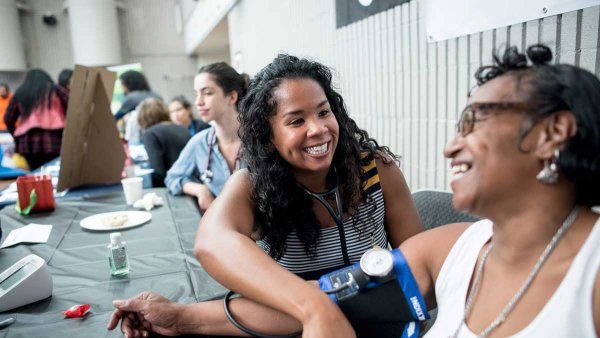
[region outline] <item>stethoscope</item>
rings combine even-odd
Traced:
[[[211,129],[209,137],[210,141],[209,140],[207,159],[205,169],[201,172],[200,178],[203,183],[208,183],[212,182],[214,176],[213,172],[210,168],[210,164],[212,151],[216,139],[216,135],[214,127]],[[239,150],[236,156],[234,164],[234,170],[238,169],[237,168],[239,157]]]
[[[330,190],[323,192],[314,192],[305,187],[301,184],[297,183],[307,194],[314,198],[323,205],[334,220],[338,229],[343,258],[345,265],[350,265],[351,263],[347,250],[344,226],[343,213],[340,193],[339,190],[339,177],[335,168],[334,169],[336,176],[336,185]],[[336,207],[337,211],[333,209],[331,205],[327,202],[326,197],[333,195],[335,199]]]
[[[313,192],[301,184],[296,182],[308,195],[314,198],[323,205],[334,220],[338,228],[344,261],[346,266],[350,266],[350,260],[348,256],[346,245],[342,207],[341,198],[339,190],[339,177],[334,166],[334,171],[336,175],[336,185],[330,190],[323,192]],[[287,338],[296,337],[302,334],[302,331],[286,335],[265,335],[252,330],[246,327],[237,321],[231,313],[229,307],[229,300],[235,295],[235,291],[229,291],[224,298],[224,308],[226,316],[232,324],[242,331],[254,337],[277,338]],[[375,246],[373,249],[367,251],[361,258],[361,269],[363,269],[363,257],[366,257],[369,253],[382,254],[379,252],[390,252]],[[346,284],[330,290],[323,290],[328,294],[334,294],[344,289],[351,284],[345,283]],[[326,198],[332,195],[335,197],[337,211],[335,211],[327,201]],[[393,264],[389,268],[390,272],[394,265]],[[393,262],[393,257],[390,261]]]

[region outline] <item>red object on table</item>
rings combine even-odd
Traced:
[[[30,203],[31,192],[34,188],[37,196],[37,200],[30,212],[54,211],[55,205],[52,183],[52,176],[47,174],[42,174],[40,175],[29,175],[18,177],[16,182],[18,195],[19,206],[22,210],[28,207]]]
[[[63,311],[63,314],[68,318],[76,318],[83,317],[90,309],[90,304],[78,304],[80,305],[75,305],[70,308],[67,310]]]

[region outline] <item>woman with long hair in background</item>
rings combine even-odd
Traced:
[[[190,138],[189,132],[182,126],[172,123],[166,106],[163,101],[155,98],[147,98],[138,105],[138,122],[143,132],[142,140],[147,153],[151,168],[154,170],[151,175],[153,187],[164,187],[164,181],[167,171],[174,163]]]
[[[240,157],[241,143],[238,134],[239,125],[238,118],[238,105],[246,92],[249,80],[247,75],[241,74],[224,62],[220,62],[203,66],[199,71],[194,80],[194,90],[196,94],[195,103],[201,119],[206,123],[211,122],[212,126],[196,134],[188,143],[181,153],[178,159],[168,172],[165,180],[165,184],[173,194],[185,194],[196,197],[199,207],[202,212],[206,211],[213,201],[220,193],[225,183],[235,170],[245,167],[245,163]]]
[[[15,143],[15,151],[23,156],[27,160],[30,170],[34,170],[59,156],[62,142],[62,135],[66,119],[66,109],[68,101],[67,95],[61,91],[46,72],[40,69],[32,69],[27,72],[24,82],[17,89],[7,108],[4,120],[8,130],[13,136]]]

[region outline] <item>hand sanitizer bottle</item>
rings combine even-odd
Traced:
[[[109,265],[111,275],[121,277],[130,273],[129,264],[125,244],[122,240],[121,232],[110,233],[110,244],[108,245]]]

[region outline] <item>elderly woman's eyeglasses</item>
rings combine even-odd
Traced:
[[[524,103],[514,102],[477,102],[468,105],[465,107],[457,124],[457,131],[463,138],[473,131],[475,123],[486,119],[492,113],[502,111],[512,110],[516,112],[522,112],[526,109],[526,105]]]

